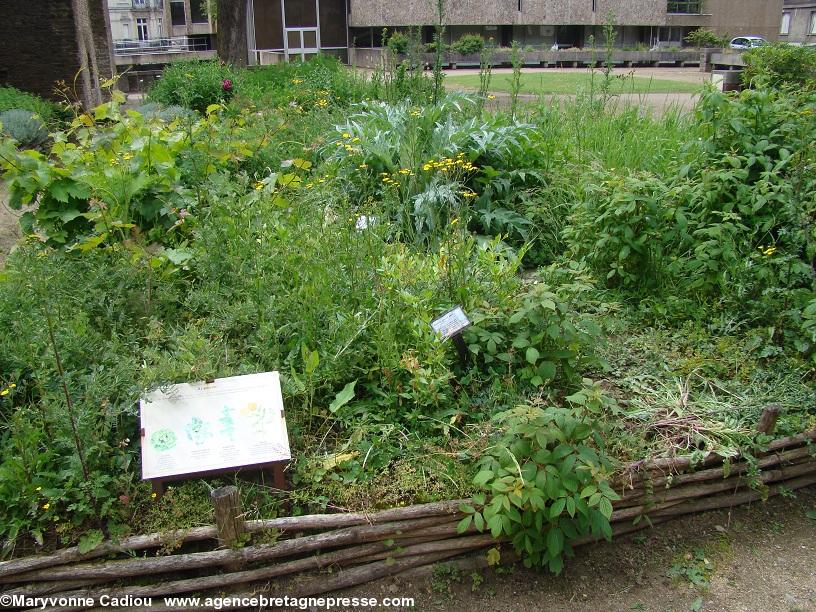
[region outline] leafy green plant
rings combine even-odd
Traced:
[[[0,113],[0,128],[4,134],[14,139],[23,147],[35,147],[44,142],[47,137],[48,133],[45,127],[35,114],[30,111],[19,109],[13,109]]]
[[[502,412],[493,418],[500,431],[478,463],[478,472],[472,482],[483,491],[473,497],[473,504],[463,504],[460,509],[468,515],[459,523],[459,531],[465,531],[473,525],[479,531],[489,531],[495,537],[507,537],[527,567],[546,567],[555,574],[562,572],[565,556],[573,556],[571,541],[590,534],[608,539],[612,536],[609,520],[612,514],[612,501],[619,498],[606,481],[611,465],[603,451],[603,443],[595,423],[582,409],[543,407],[528,405]]]
[[[162,78],[157,80],[148,94],[148,99],[169,106],[180,106],[192,109],[204,114],[209,105],[225,103],[231,98],[237,88],[236,75],[232,68],[215,61],[197,61],[174,62],[162,72]]]
[[[805,88],[812,89],[816,86],[816,49],[804,46],[795,46],[784,43],[776,43],[750,49],[743,55],[746,66],[743,75],[743,79],[746,84],[764,84],[768,86],[777,88],[782,87]]]
[[[146,118],[135,111],[122,113],[115,100],[76,118],[67,130],[52,134],[53,145],[48,155],[33,151],[19,151],[9,146],[4,153],[1,166],[11,194],[10,203],[13,209],[38,201],[37,209],[24,214],[21,221],[26,231],[37,231],[49,245],[89,250],[107,242],[124,241],[136,233],[146,233],[149,239],[177,247],[184,242],[194,209],[204,201],[199,182],[215,167],[211,160],[236,163],[252,154],[238,133],[247,130],[245,120],[238,118],[222,123],[216,104],[204,119],[188,117],[185,124]]]
[[[56,118],[60,115],[60,110],[58,106],[33,94],[27,93],[13,87],[0,87],[0,112],[15,109],[20,109],[29,111],[37,115],[42,122],[47,123]]]
[[[568,307],[547,285],[540,283],[527,288],[512,305],[503,309],[480,310],[472,313],[473,326],[466,331],[465,336],[469,349],[479,365],[492,375],[501,377],[510,385],[515,378],[516,384],[538,388],[554,385],[568,385],[577,379],[581,370],[593,361],[592,350],[593,341],[600,333],[599,328],[588,319],[573,316]]]
[[[399,31],[395,31],[388,37],[386,45],[390,52],[396,55],[403,55],[407,52],[409,44],[409,37],[405,34]]]
[[[695,549],[693,553],[689,553],[685,554],[682,560],[674,563],[667,573],[668,578],[683,579],[695,586],[706,588],[710,586],[710,581],[715,569],[714,565],[707,557],[706,552],[702,549]]]
[[[512,74],[510,88],[510,115],[515,118],[517,113],[519,96],[521,85],[521,71],[524,60],[522,48],[518,42],[514,40],[512,43],[510,53],[510,61],[512,68]]]
[[[666,261],[665,254],[683,233],[687,221],[682,210],[676,205],[677,195],[661,179],[645,173],[641,175],[619,176],[596,176],[590,181],[582,202],[574,207],[569,223],[562,233],[573,254],[585,260],[610,283],[636,288],[659,286],[664,280]]]
[[[481,35],[475,34],[463,34],[458,40],[451,44],[451,50],[462,55],[473,55],[481,53],[485,47],[485,40]]]
[[[727,38],[719,35],[712,30],[707,28],[697,28],[685,36],[684,40],[691,45],[698,48],[721,48],[727,46],[728,42]]]

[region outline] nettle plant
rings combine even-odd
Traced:
[[[493,375],[503,377],[508,381],[534,387],[543,387],[558,383],[570,383],[577,379],[582,368],[596,362],[591,349],[600,332],[599,326],[586,318],[574,316],[567,305],[545,283],[537,283],[524,290],[510,307],[478,310],[472,313],[473,324],[464,334],[469,349],[482,369]]]
[[[603,441],[597,426],[583,407],[566,408],[523,405],[496,415],[493,420],[501,427],[498,439],[481,458],[473,482],[481,491],[473,497],[473,504],[462,504],[460,509],[467,514],[457,527],[461,533],[474,526],[478,531],[489,531],[496,538],[507,537],[527,567],[545,567],[557,574],[563,569],[564,556],[573,556],[572,540],[589,535],[611,539],[612,500],[620,499],[607,482],[612,465],[604,453]]]

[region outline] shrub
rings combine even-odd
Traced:
[[[24,92],[12,87],[0,87],[0,112],[13,109],[21,109],[29,111],[36,114],[43,122],[47,122],[53,118],[57,113],[59,109],[56,105],[30,93]]]
[[[395,32],[388,38],[387,47],[392,53],[397,55],[404,54],[407,52],[409,44],[409,37],[401,32]]]
[[[199,117],[195,112],[190,109],[180,106],[169,106],[165,107],[159,104],[153,103],[147,103],[134,109],[148,119],[157,118],[165,122],[170,122],[178,119],[183,120],[197,121]]]
[[[727,39],[706,28],[698,28],[690,33],[685,37],[685,41],[694,46],[700,48],[710,48],[725,47],[728,43]]]
[[[746,66],[743,75],[744,82],[748,84],[754,84],[762,82],[772,87],[802,87],[813,88],[816,83],[816,48],[779,43],[750,49],[743,56]]]
[[[664,282],[665,264],[664,253],[673,242],[679,227],[676,220],[683,221],[682,213],[678,211],[671,189],[663,180],[648,173],[621,176],[616,174],[597,173],[584,180],[587,184],[585,197],[575,205],[564,234],[572,255],[583,259],[610,284],[634,288],[654,287]]]
[[[21,109],[13,109],[0,113],[0,123],[3,133],[14,139],[23,147],[35,147],[46,140],[48,133],[44,125],[33,112]]]
[[[459,507],[466,515],[458,525],[462,532],[473,525],[480,531],[489,531],[494,537],[507,536],[527,567],[546,567],[557,575],[563,568],[565,556],[573,556],[571,541],[589,534],[609,540],[613,537],[609,521],[613,511],[612,501],[620,499],[607,482],[611,464],[603,453],[603,441],[595,422],[584,408],[562,408],[525,405],[500,413],[494,419],[500,428],[495,440],[481,460],[473,482],[482,492],[474,496],[474,505],[463,504]]]
[[[450,46],[452,50],[463,55],[472,55],[480,53],[485,48],[485,41],[480,35],[472,34],[465,34]]]
[[[186,61],[172,64],[165,69],[161,78],[153,86],[148,95],[149,100],[169,106],[182,106],[204,113],[209,105],[227,102],[234,93],[236,76],[231,67],[221,64],[217,61]]]
[[[601,331],[595,324],[572,313],[567,305],[546,284],[540,283],[531,286],[503,308],[481,309],[473,313],[473,325],[464,333],[470,352],[474,354],[477,364],[492,377],[503,378],[507,384],[514,384],[522,388],[565,387],[575,382],[580,372],[593,361],[593,346]]]

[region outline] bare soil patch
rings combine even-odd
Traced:
[[[7,190],[4,184],[0,181],[0,267],[4,264],[7,256],[10,251],[16,244],[20,237],[19,218],[22,213],[18,211],[11,210],[8,205],[8,195]]]
[[[816,522],[805,514],[816,509],[816,487],[799,490],[795,499],[775,498],[766,503],[757,503],[727,511],[714,511],[667,523],[629,536],[578,549],[562,575],[557,577],[515,566],[497,571],[462,572],[453,576],[439,573],[433,578],[383,580],[353,591],[358,597],[416,597],[415,610],[477,610],[484,612],[584,611],[589,612],[725,610],[730,612],[769,611],[787,612],[816,610]],[[669,577],[671,572],[697,566],[708,574],[708,584],[695,585],[685,577]]]

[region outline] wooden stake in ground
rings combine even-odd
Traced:
[[[237,487],[231,485],[217,488],[211,492],[211,499],[213,503],[219,546],[223,548],[237,548],[246,534],[246,526],[241,512],[240,493]],[[243,566],[239,560],[224,564],[225,571],[238,571]]]
[[[219,546],[226,548],[235,547],[246,533],[246,528],[241,511],[240,498],[240,493],[237,487],[231,485],[217,488],[211,492],[211,498],[214,507]]]
[[[757,427],[757,432],[769,435],[773,433],[781,408],[781,406],[777,404],[770,404],[764,409]]]

